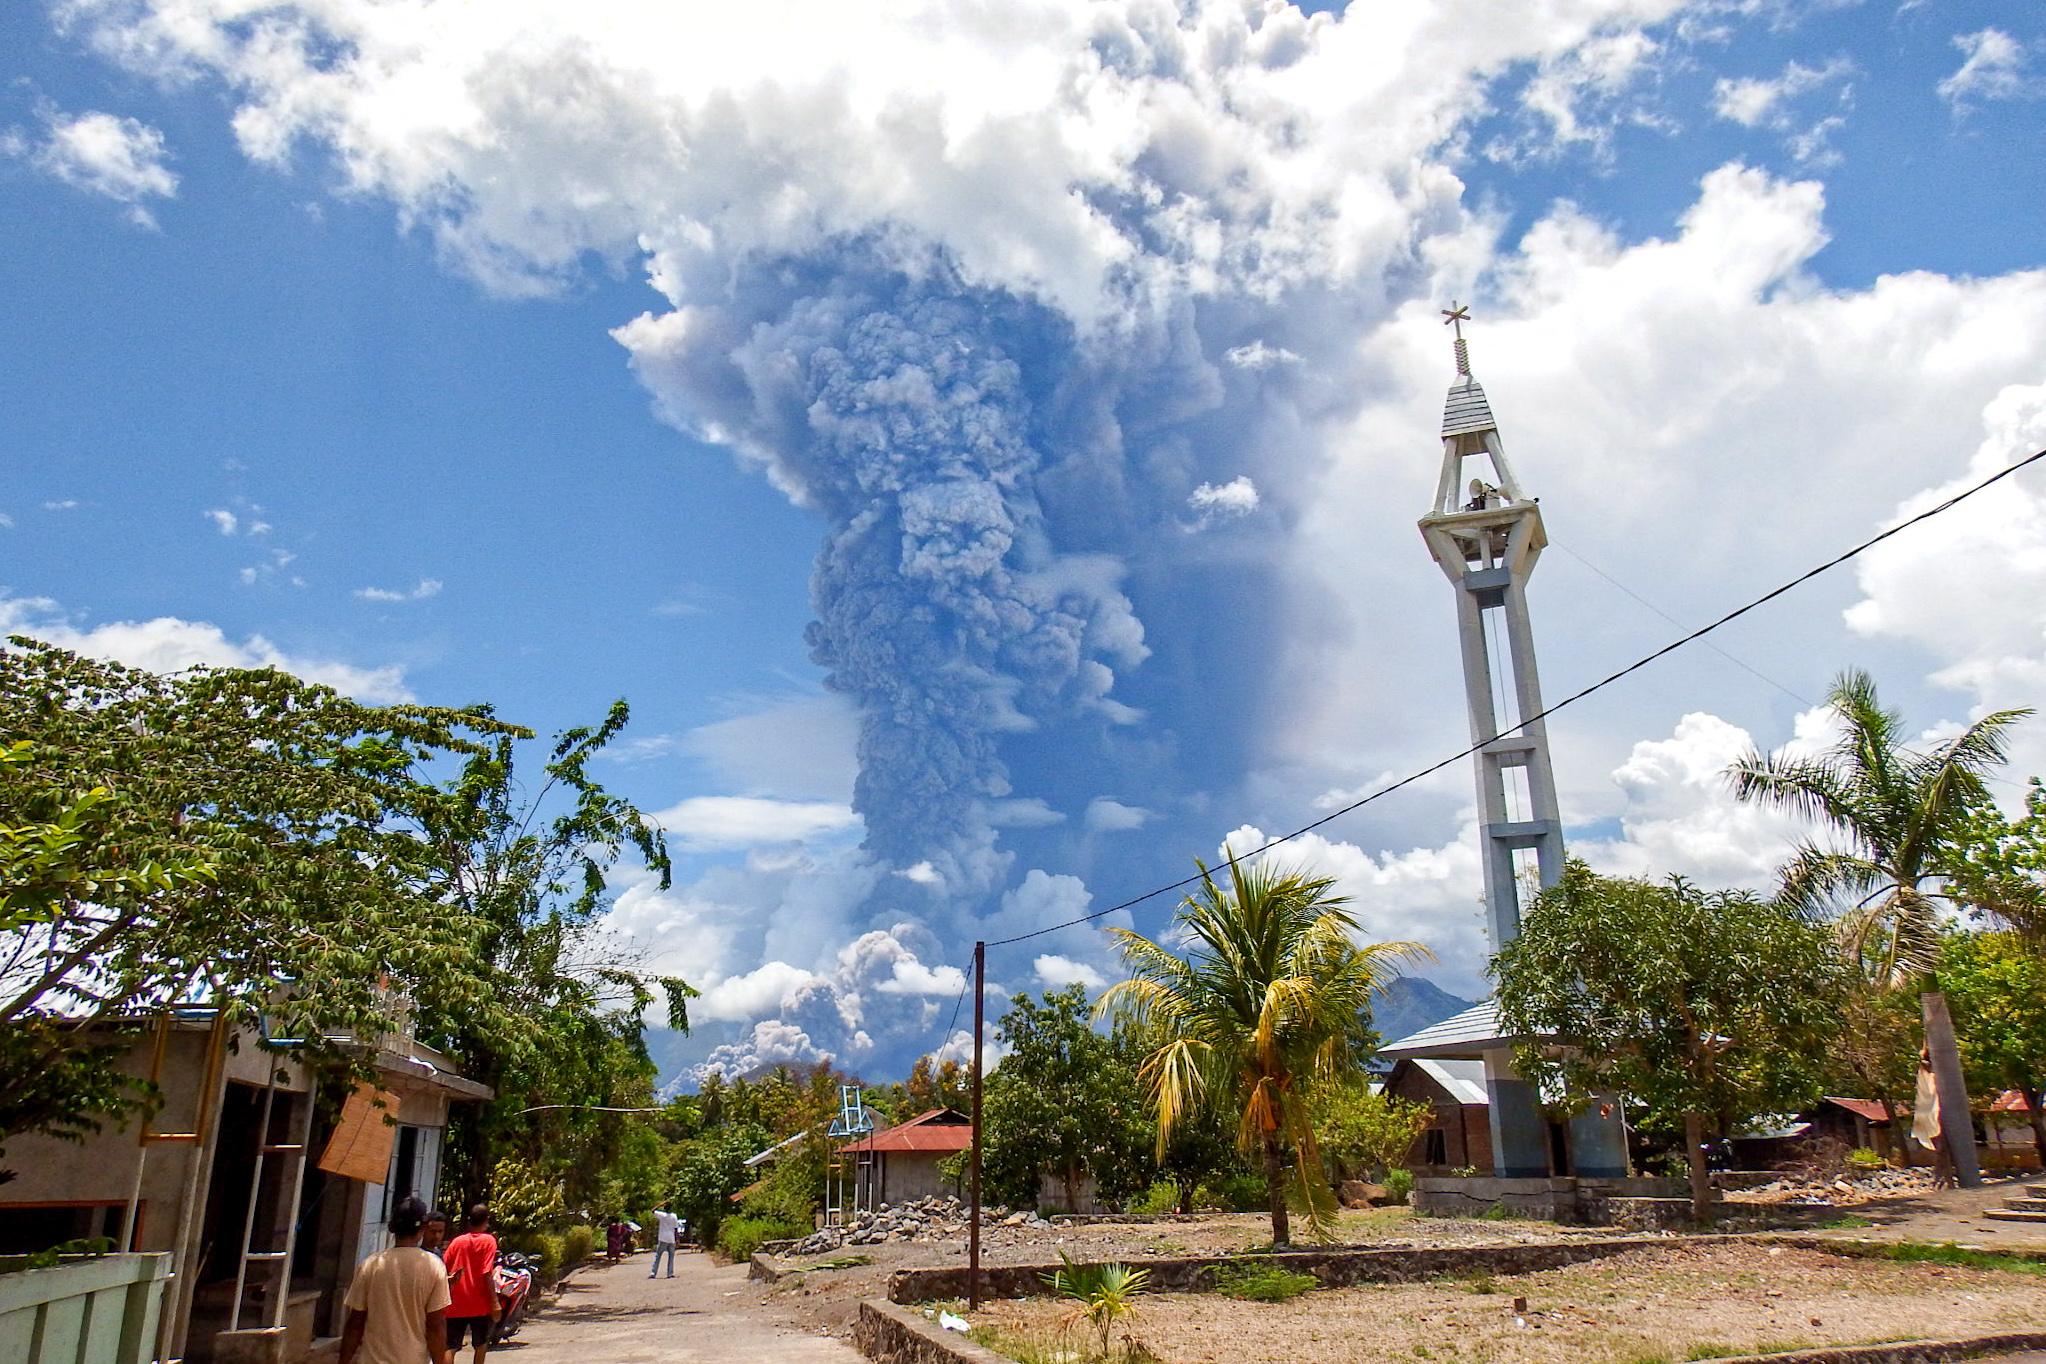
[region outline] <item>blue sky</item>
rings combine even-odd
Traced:
[[[262,5],[91,2],[0,12],[0,611],[9,626],[151,665],[275,661],[375,697],[477,702],[547,731],[631,699],[633,745],[605,775],[667,822],[681,863],[675,891],[625,885],[617,931],[710,991],[698,1036],[662,1046],[669,1069],[827,1055],[884,1076],[941,1041],[967,945],[1103,906],[1463,744],[1448,596],[1410,524],[1428,499],[1448,353],[1433,313],[1449,295],[1476,300],[1476,364],[1556,540],[1533,589],[1546,683],[1557,695],[1676,632],[1602,573],[1690,624],[1866,535],[1904,506],[2046,444],[2046,291],[2039,224],[2046,27],[2039,4],[1749,4],[1606,0],[1301,15],[1228,5],[1014,3],[861,25],[834,8],[675,13],[667,6]],[[1818,740],[1806,702],[1858,661],[1928,728],[2034,698],[2046,670],[2036,486],[2025,486],[1726,633],[1725,650],[1677,659],[1551,729],[1576,846],[1606,868],[1763,882],[1791,829],[1726,803],[1714,774],[1742,744]],[[1481,989],[1467,775],[1459,770],[1325,830],[1300,853],[1344,879],[1372,933],[1428,941],[1451,988]],[[1090,930],[1051,937],[992,964],[1005,989],[1103,978],[1114,962]]]

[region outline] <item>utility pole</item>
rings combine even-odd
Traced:
[[[971,1114],[972,1125],[970,1181],[969,1261],[969,1310],[977,1310],[980,1299],[980,1248],[982,1137],[982,1042],[984,1019],[984,985],[985,941],[976,941],[974,953],[974,992],[975,996]]]

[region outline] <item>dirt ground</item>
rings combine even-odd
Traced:
[[[2046,1252],[2046,1223],[1998,1221],[1982,1216],[1986,1210],[2000,1207],[2023,1187],[2043,1183],[2036,1173],[2017,1178],[1990,1178],[1977,1189],[1948,1189],[1917,1196],[1869,1200],[1839,1209],[1841,1221],[1869,1223],[1866,1227],[1844,1227],[1830,1234],[1881,1240],[1909,1240],[1934,1243],[1952,1242],[1995,1250]]]
[[[1144,1301],[1132,1333],[1165,1364],[1306,1364],[1431,1359],[1467,1364],[1652,1364],[1818,1345],[2046,1329],[2046,1279],[2020,1273],[1842,1258],[1817,1251],[1762,1246],[1688,1246],[1674,1241],[1670,1246],[1558,1270],[1518,1276],[1315,1291],[1281,1305],[1240,1302],[1214,1294],[1162,1295]],[[990,1303],[971,1319],[1017,1338],[1053,1343],[1067,1309],[1052,1300]]]
[[[1262,1214],[1208,1214],[1163,1223],[1091,1225],[1041,1228],[983,1228],[983,1264],[1056,1263],[1061,1251],[1079,1260],[1123,1260],[1140,1265],[1146,1257],[1235,1252],[1270,1243],[1270,1222]],[[805,1327],[849,1336],[860,1298],[886,1296],[887,1277],[898,1268],[964,1264],[967,1252],[963,1234],[955,1240],[932,1242],[893,1242],[781,1262],[799,1272],[779,1282],[768,1297]],[[1380,1248],[1516,1244],[1555,1239],[1627,1234],[1595,1228],[1567,1227],[1536,1221],[1414,1218],[1405,1207],[1340,1213],[1336,1240],[1345,1244]],[[871,1263],[836,1269],[820,1268],[838,1257],[870,1257]]]

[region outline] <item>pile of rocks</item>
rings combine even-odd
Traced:
[[[878,1209],[856,1213],[847,1227],[823,1229],[785,1248],[782,1253],[795,1256],[820,1254],[848,1246],[872,1245],[892,1241],[941,1241],[965,1236],[968,1225],[968,1210],[961,1200],[951,1195],[881,1205]],[[1030,1212],[1014,1212],[1000,1206],[981,1209],[982,1226],[1045,1227],[1051,1224]]]
[[[1885,1169],[1844,1174],[1833,1179],[1788,1174],[1783,1178],[1751,1188],[1735,1196],[1744,1201],[1809,1205],[1849,1206],[1864,1202],[1930,1192],[1934,1186],[1933,1173],[1923,1166],[1905,1169]]]

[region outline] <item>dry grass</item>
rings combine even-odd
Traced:
[[[1816,1251],[1749,1245],[1701,1247],[1674,1246],[1538,1274],[1313,1292],[1286,1304],[1257,1304],[1211,1295],[1160,1295],[1145,1301],[1135,1335],[1165,1364],[1322,1364],[1430,1360],[1472,1364],[1658,1364],[1809,1346],[2046,1328],[2046,1297],[2034,1276],[1984,1268],[1843,1258]],[[1061,1310],[1048,1302],[1002,1302],[985,1307],[975,1320],[1012,1339],[1046,1339]]]

